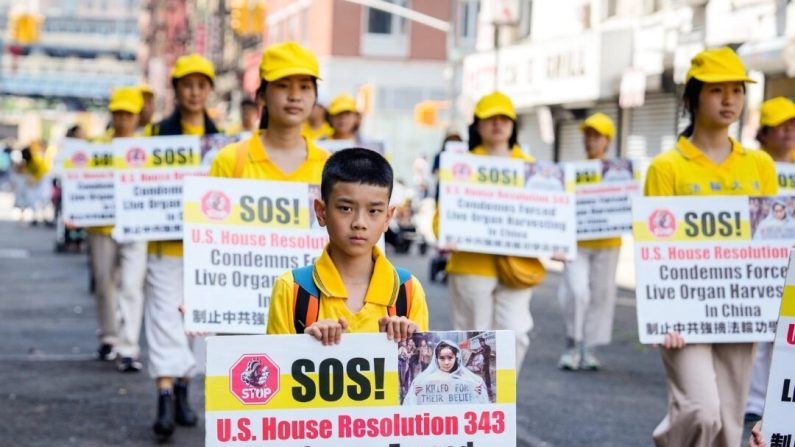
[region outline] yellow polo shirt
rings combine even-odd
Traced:
[[[323,137],[331,137],[333,134],[333,128],[325,121],[318,129],[314,129],[310,126],[308,122],[305,122],[302,127],[302,135],[305,136],[308,141],[314,141]]]
[[[474,275],[493,277],[497,276],[496,260],[498,255],[468,252],[457,251],[451,253],[449,257],[446,269],[449,274]],[[523,160],[527,162],[531,162],[535,161],[534,157],[522,152],[518,146],[514,146],[511,151],[510,158]],[[483,146],[478,146],[469,153],[475,155],[487,156],[488,154],[486,150]]]
[[[280,181],[286,181],[303,182],[313,184],[320,184],[324,165],[330,153],[316,146],[313,141],[305,138],[307,146],[307,158],[293,173],[284,173],[270,158],[262,142],[260,130],[249,139],[241,143],[233,143],[220,150],[213,162],[210,173],[210,177],[234,177],[240,144],[247,144],[247,149],[245,153],[246,158],[240,178]]]
[[[715,163],[685,137],[680,137],[674,148],[655,157],[648,169],[644,191],[646,196],[705,195],[774,195],[778,193],[777,177],[774,162],[768,154],[761,150],[750,150],[742,147],[740,143],[733,139],[731,153],[721,164]]]
[[[183,244],[182,240],[172,240],[168,241],[153,241],[148,244],[148,254],[156,254],[164,256],[179,257],[183,257]],[[196,135],[203,136],[205,132],[204,125],[194,126],[181,121],[183,135]],[[151,137],[151,124],[145,130],[146,135]]]
[[[387,306],[396,301],[399,290],[399,280],[395,269],[378,247],[373,247],[374,270],[364,300],[364,306],[355,314],[347,305],[346,301],[348,296],[347,290],[338,271],[329,255],[327,246],[319,259],[315,262],[313,276],[320,293],[318,320],[344,318],[348,324],[347,333],[379,332],[378,320],[387,315]],[[267,334],[296,334],[294,323],[294,293],[295,283],[291,272],[287,271],[277,279],[272,290],[267,329]],[[428,310],[424,291],[418,279],[412,275],[411,286],[411,304],[407,318],[416,324],[421,331],[428,331]]]

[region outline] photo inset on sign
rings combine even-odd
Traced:
[[[496,340],[494,332],[472,331],[474,332],[440,332],[418,333],[407,341],[399,344],[398,353],[398,367],[400,383],[400,396],[402,405],[461,405],[494,403],[496,396]]]
[[[553,162],[543,161],[532,162],[525,165],[525,189],[549,191],[565,191],[564,182],[564,174],[560,166]]]
[[[790,239],[795,238],[795,197],[791,196],[779,196],[777,197],[753,197],[749,198],[750,217],[751,223],[752,239],[763,240]]]
[[[625,182],[634,180],[632,162],[629,160],[621,159],[602,160],[602,173],[601,177],[603,182]]]

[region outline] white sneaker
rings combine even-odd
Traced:
[[[561,356],[558,363],[558,368],[565,370],[575,370],[579,369],[581,362],[581,354],[579,349],[575,348],[570,348],[565,351]]]
[[[580,366],[579,364],[581,370],[596,371],[601,368],[601,364],[599,361],[589,349],[583,347],[581,357]]]

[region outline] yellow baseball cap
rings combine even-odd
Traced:
[[[154,91],[150,85],[145,83],[138,85],[139,91],[143,94],[149,94],[154,96]]]
[[[735,82],[747,82],[754,83],[756,82],[747,75],[745,67],[741,60],[733,50],[727,47],[708,49],[701,52],[692,58],[691,65],[686,77],[686,82],[693,78],[706,83]]]
[[[760,110],[761,115],[760,120],[760,126],[765,127],[776,127],[792,119],[795,119],[795,103],[789,99],[784,97],[776,97],[762,103]]]
[[[580,124],[580,130],[584,132],[586,129],[590,128],[611,140],[615,137],[615,126],[612,119],[603,113],[599,112],[591,115],[584,121]]]
[[[215,79],[215,73],[213,63],[204,57],[197,53],[192,54],[179,57],[176,62],[171,74],[171,78],[175,80],[191,74],[202,74],[206,76],[214,83]]]
[[[286,42],[272,45],[264,50],[260,67],[260,77],[266,81],[270,82],[293,75],[307,75],[319,79],[319,64],[315,55],[308,49],[295,42]]]
[[[479,119],[487,119],[495,116],[502,115],[506,116],[516,121],[516,113],[512,102],[508,96],[496,91],[481,98],[476,105],[475,110],[475,116]]]
[[[328,113],[333,116],[346,112],[359,112],[356,105],[356,101],[351,95],[343,94],[336,97],[330,104],[328,108]]]
[[[110,112],[122,111],[137,114],[141,112],[144,100],[140,90],[138,87],[119,87],[114,90],[111,95],[108,108]]]

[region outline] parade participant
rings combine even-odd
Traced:
[[[337,140],[349,140],[353,142],[359,142],[359,128],[361,124],[361,115],[357,108],[355,100],[351,95],[343,94],[336,97],[329,105],[328,112],[329,120],[332,130],[332,134],[324,139]]]
[[[260,118],[260,109],[255,101],[249,98],[246,98],[241,101],[240,109],[241,107],[241,131],[248,132],[255,133],[258,129]]]
[[[150,242],[146,283],[145,332],[149,348],[149,372],[156,380],[158,395],[157,417],[153,429],[159,437],[167,439],[173,434],[175,423],[184,426],[195,426],[199,418],[188,403],[188,389],[190,377],[196,373],[197,363],[195,354],[203,352],[203,340],[187,336],[179,309],[183,299],[183,276],[182,241]],[[218,133],[218,129],[207,114],[206,109],[215,78],[214,66],[210,61],[198,54],[179,57],[170,76],[177,101],[174,112],[168,117],[147,127],[146,133],[153,136],[174,135],[205,135]]]
[[[413,380],[403,401],[402,405],[425,405],[458,403],[465,404],[489,404],[489,396],[487,387],[482,378],[465,367],[463,363],[461,350],[455,343],[442,340],[435,347],[433,360],[428,368],[421,373]],[[446,399],[424,399],[421,395],[430,384],[436,385],[449,384],[448,390],[460,389],[456,384],[465,385],[466,391],[459,391],[455,393],[456,401],[452,402]],[[442,394],[449,396],[451,392],[446,392]]]
[[[142,129],[149,125],[152,121],[155,111],[155,101],[154,90],[147,84],[140,84],[139,89],[143,98],[143,107],[139,116],[139,120],[138,127]]]
[[[454,251],[450,255],[447,268],[451,299],[452,324],[455,330],[513,330],[516,334],[516,366],[520,369],[530,341],[529,333],[533,326],[530,306],[532,287],[505,284],[498,279],[498,264],[500,256],[489,254]],[[511,100],[500,92],[494,92],[480,99],[476,105],[473,123],[469,126],[469,140],[470,154],[484,156],[503,157],[532,162],[534,158],[522,152],[517,143],[516,114]],[[537,260],[530,258],[514,258],[531,263],[543,270]]]
[[[321,199],[315,201],[314,205],[319,223],[328,230],[329,242],[321,255],[313,265],[287,272],[280,276],[273,287],[268,319],[268,334],[308,334],[326,345],[339,344],[343,332],[385,332],[390,340],[406,341],[415,331],[428,331],[428,312],[424,291],[419,281],[407,271],[395,268],[376,245],[386,230],[395,209],[389,203],[393,181],[392,167],[381,155],[363,148],[344,149],[331,156],[324,167],[321,188]]]
[[[778,163],[795,163],[795,103],[785,97],[777,97],[766,101],[761,105],[760,128],[756,137],[762,148]],[[773,342],[757,344],[750,391],[745,411],[745,421],[751,423],[760,420],[763,413],[772,355]],[[752,215],[752,227],[754,219],[761,220],[761,215],[757,211],[756,215]]]
[[[260,130],[246,140],[226,146],[218,154],[212,164],[210,175],[218,177],[248,178],[266,180],[303,182],[316,185],[320,184],[323,167],[329,156],[328,152],[317,147],[312,140],[302,135],[301,130],[303,124],[307,119],[317,98],[317,81],[319,77],[319,65],[314,54],[294,41],[270,46],[264,51],[260,68],[261,83],[257,93],[258,101],[264,105],[261,114]]]
[[[747,150],[729,136],[729,126],[740,118],[745,98],[745,82],[751,82],[739,57],[729,48],[706,50],[696,55],[687,74],[683,100],[692,122],[681,135],[674,148],[655,157],[648,170],[644,192],[648,196],[707,195],[775,195],[777,191],[775,167],[769,155],[762,151]],[[733,446],[741,442],[745,401],[750,385],[754,349],[752,343],[720,343],[687,345],[686,335],[670,331],[665,337],[661,353],[668,381],[669,402],[667,415],[654,431],[654,440],[658,446]]]
[[[302,130],[303,134],[308,140],[313,141],[318,139],[330,137],[334,131],[328,122],[327,111],[319,102],[316,102],[313,107],[308,119],[304,124]]]
[[[120,372],[139,372],[143,367],[139,361],[140,349],[139,340],[143,315],[144,297],[143,292],[146,269],[146,258],[147,244],[143,241],[120,243],[111,238],[113,226],[87,228],[97,305],[100,345],[96,356],[101,360],[111,360],[118,355],[120,359],[116,365]],[[135,87],[122,87],[114,90],[110,98],[111,125],[102,142],[109,142],[114,138],[131,137],[135,135],[144,101],[139,89]]]
[[[565,262],[563,277],[558,293],[561,308],[566,326],[566,349],[560,358],[558,364],[559,368],[569,370],[597,370],[601,366],[593,351],[593,347],[609,344],[611,340],[616,296],[616,288],[615,279],[621,243],[621,237],[579,241],[576,259]],[[584,137],[585,154],[588,160],[603,160],[606,156],[609,146],[615,135],[615,127],[612,120],[606,114],[596,113],[587,118],[580,127]]]

